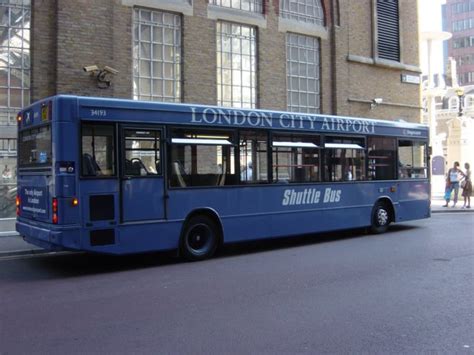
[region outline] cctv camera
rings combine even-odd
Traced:
[[[381,98],[375,98],[372,100],[373,104],[378,105],[382,103],[383,101],[383,99]]]
[[[104,71],[108,72],[110,74],[114,74],[112,75],[118,74],[119,71],[111,67],[107,66],[105,66],[104,69]]]
[[[87,66],[83,67],[83,70],[86,72],[94,72],[99,70],[98,66],[96,65],[90,65],[92,66]]]

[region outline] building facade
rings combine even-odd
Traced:
[[[392,1],[370,0],[217,0],[104,0],[100,2],[81,0],[34,0],[33,4],[32,77],[32,100],[59,93],[68,93],[152,100],[322,113],[420,121],[420,104],[417,3],[409,0]],[[83,71],[84,66],[112,67],[119,72],[111,77],[110,87],[98,87],[93,75]],[[375,109],[371,105],[373,98],[382,98],[382,103]]]
[[[16,115],[19,110],[30,103],[30,25],[31,19],[30,0],[12,0],[0,2],[0,167],[1,171],[0,182],[0,219],[15,217],[16,179],[16,162],[17,148]]]
[[[447,0],[445,5],[443,5],[443,30],[452,33],[452,38],[446,43],[445,54],[445,65],[449,67],[450,62],[448,58],[454,59],[456,63],[457,81],[460,86],[474,85],[474,0]]]
[[[72,94],[146,100],[178,102],[354,116],[414,122],[421,122],[421,105],[417,2],[409,0],[105,0],[31,0],[31,101],[57,94]]]

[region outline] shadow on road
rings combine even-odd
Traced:
[[[0,276],[0,281],[26,282],[62,278],[71,278],[106,273],[111,273],[156,267],[171,267],[177,264],[185,263],[182,259],[178,258],[175,251],[161,252],[121,256],[117,256],[85,253],[73,253],[19,258],[1,261]],[[364,229],[352,230],[307,235],[295,237],[290,237],[229,244],[221,248],[213,260],[238,256],[299,247],[359,238],[380,238],[381,235],[369,235]],[[393,225],[387,233],[381,236],[394,237],[399,233],[418,228],[410,225]]]

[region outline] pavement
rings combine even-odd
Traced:
[[[31,255],[35,255],[47,253],[51,253],[51,252],[25,242],[21,236],[15,231],[15,220],[13,217],[12,219],[0,220],[0,258],[5,257],[9,257]],[[474,212],[474,208],[468,209],[462,209],[463,203],[462,197],[458,202],[456,206],[452,208],[452,201],[449,205],[449,207],[443,207],[445,201],[440,198],[434,198],[431,202],[431,207],[432,213],[470,213]]]

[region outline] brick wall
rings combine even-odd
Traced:
[[[132,98],[132,29],[133,7],[124,6],[122,0],[33,0],[32,5],[33,14],[32,31],[32,101],[58,93]],[[411,0],[400,0],[401,34],[401,61],[410,67],[392,67],[350,60],[350,56],[374,60],[373,9],[374,0],[323,0],[328,36],[321,40],[321,107],[323,113],[380,118],[402,118],[409,121],[420,121],[420,89],[418,85],[401,83],[400,74],[417,75],[415,68],[419,65],[418,42],[418,27],[416,2]],[[216,21],[208,18],[208,2],[204,0],[193,0],[193,16],[183,15],[183,58],[182,83],[183,101],[188,103],[217,104],[216,67]],[[279,0],[264,0],[266,27],[258,27],[258,106],[265,109],[286,110],[286,34],[278,30]],[[113,77],[111,87],[107,89],[97,89],[96,81],[81,69],[87,65],[110,66],[120,71]],[[383,97],[383,104],[372,110],[367,102],[376,97]],[[336,19],[331,18],[333,13],[341,15]],[[339,12],[332,9],[339,5]]]
[[[196,103],[213,105],[217,105],[217,90],[216,75],[217,71],[216,60],[216,28],[215,21],[207,19],[207,3],[204,1],[194,1],[194,16],[184,16],[183,23],[183,56],[184,60],[183,71],[183,101],[189,103]]]

